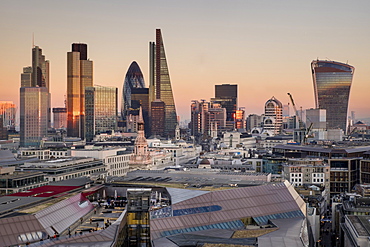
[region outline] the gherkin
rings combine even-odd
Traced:
[[[133,61],[130,66],[126,74],[123,87],[122,94],[121,115],[123,120],[124,119],[125,120],[129,113],[131,106],[131,98],[132,90],[136,88],[145,88],[145,84],[144,80],[143,75],[139,66],[136,61]]]

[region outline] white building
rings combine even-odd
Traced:
[[[24,171],[39,171],[44,173],[46,181],[59,181],[81,177],[89,176],[95,173],[104,172],[105,168],[102,162],[92,158],[68,157],[68,158],[52,160],[43,161],[27,162],[19,167]]]
[[[129,161],[132,154],[126,151],[126,148],[118,148],[94,149],[90,146],[86,146],[85,149],[71,149],[71,157],[91,157],[97,159],[102,160],[106,171],[108,176],[125,176],[129,170]]]
[[[274,97],[270,98],[265,104],[265,114],[263,118],[263,129],[266,130],[270,131],[275,135],[279,134],[281,132],[283,120],[282,119],[282,109],[283,107],[281,102]]]

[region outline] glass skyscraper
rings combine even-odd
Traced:
[[[85,88],[93,85],[93,62],[87,59],[87,45],[78,43],[76,44],[72,44],[72,51],[67,53],[67,135],[71,137],[79,137],[83,139],[84,135],[85,97]]]
[[[334,129],[339,128],[346,131],[348,105],[350,90],[354,72],[354,67],[350,65],[333,61],[313,60],[311,64],[315,97],[316,108],[321,109],[326,109],[327,129]]]
[[[235,115],[237,108],[237,84],[231,84],[233,85],[227,84],[223,84],[221,85],[215,85],[215,98],[210,100],[213,102],[218,103],[224,108],[226,108],[227,116],[227,121],[235,121]]]
[[[23,72],[21,75],[20,102],[20,145],[23,147],[39,147],[42,139],[47,136],[47,129],[50,127],[51,119],[49,83],[49,62],[42,53],[42,49],[35,45],[32,49],[32,66],[23,68]]]
[[[163,114],[158,114],[158,104],[159,100],[164,102],[164,107],[165,111],[164,115],[165,119],[164,124],[164,135],[165,137],[169,136],[173,137],[177,123],[177,117],[173,94],[171,84],[167,63],[163,41],[160,29],[156,29],[156,42],[150,42],[150,83],[150,87],[149,92],[150,102],[155,102],[157,115],[163,117]],[[155,119],[152,119],[156,116],[150,116],[153,122],[160,122]],[[152,133],[153,131],[153,125],[152,127]]]
[[[86,141],[92,141],[96,134],[102,133],[113,130],[117,129],[117,101],[118,89],[115,87],[97,86],[92,87],[86,87],[85,92],[85,133]]]
[[[20,146],[25,147],[40,147],[41,142],[42,138],[47,137],[48,121],[48,109],[49,95],[47,87],[21,87],[20,90]]]
[[[145,88],[145,84],[144,80],[143,75],[139,66],[136,61],[133,61],[130,66],[126,74],[123,87],[122,96],[121,111],[121,115],[123,120],[126,120],[127,116],[129,113],[130,109],[132,106],[131,97],[133,89],[140,88]]]

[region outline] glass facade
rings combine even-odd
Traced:
[[[236,220],[234,221],[225,222],[214,224],[205,225],[199,226],[186,228],[180,229],[176,229],[168,231],[165,231],[161,232],[161,237],[164,237],[177,234],[192,232],[200,231],[204,230],[215,229],[231,229],[235,230],[238,229],[242,229],[245,227],[243,222],[240,220]]]
[[[128,236],[128,246],[141,246],[143,247],[147,246],[151,246],[150,235],[150,224],[149,209],[150,203],[151,189],[127,189],[127,197],[128,203],[126,207],[127,209],[127,214]]]
[[[225,108],[227,116],[226,121],[235,121],[234,116],[236,112],[237,108],[237,86],[236,84],[230,85],[232,84],[223,84],[221,85],[215,85],[215,98],[211,100],[213,103],[217,103],[221,104],[222,108]]]
[[[20,145],[23,147],[39,147],[41,143],[42,138],[47,136],[48,121],[48,108],[49,96],[48,89],[44,87],[21,87],[20,90]]]
[[[160,29],[156,29],[156,43],[150,43],[150,72],[151,80],[150,86],[152,87],[150,90],[151,100],[154,101],[155,99],[159,99],[163,101],[165,105],[165,117],[164,136],[174,136],[177,123],[177,117],[173,94],[171,84],[169,73],[161,31]],[[153,95],[155,95],[154,100]],[[152,125],[152,130],[154,129]]]
[[[348,104],[350,91],[354,71],[354,67],[347,64],[331,61],[314,60],[311,64],[315,97],[316,108],[322,109],[326,109],[327,128],[333,129],[339,128],[345,131],[346,129]]]
[[[117,97],[118,89],[114,87],[93,86],[95,87],[86,87],[85,92],[85,107],[86,105],[85,114],[85,137],[87,141],[92,141],[95,135],[101,133],[116,129],[117,125]]]
[[[72,52],[67,52],[67,135],[73,137],[77,137],[84,138],[84,125],[85,107],[84,108],[85,101],[85,87],[93,87],[93,62],[89,60],[86,60],[87,56],[87,44],[72,44]]]
[[[153,211],[150,212],[151,219],[169,217],[175,216],[179,216],[193,214],[205,213],[209,212],[213,212],[222,210],[222,207],[218,205],[212,205],[208,206],[198,207],[182,209],[172,210],[172,207],[170,206]]]
[[[136,61],[133,61],[130,66],[126,74],[124,82],[122,94],[121,113],[122,119],[125,120],[132,106],[131,98],[132,92],[133,89],[140,88],[145,88],[145,84],[144,80],[143,75],[139,66]]]

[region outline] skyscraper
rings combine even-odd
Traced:
[[[31,86],[34,87],[38,86],[39,87],[45,87],[49,89],[49,61],[44,58],[46,57],[42,54],[42,50],[40,47],[36,46],[32,49],[32,73]]]
[[[85,133],[86,141],[92,141],[93,137],[97,134],[117,129],[117,102],[118,90],[116,87],[112,87],[98,86],[97,85],[93,87],[86,87],[85,90]]]
[[[221,85],[215,85],[215,98],[211,100],[216,101],[221,104],[222,108],[226,108],[227,116],[227,121],[234,121],[234,114],[236,113],[237,107],[237,84],[223,84]]]
[[[15,128],[16,110],[17,112],[16,106],[12,101],[0,101],[0,117],[2,118],[3,122],[3,126],[0,126],[1,127],[5,127],[9,129],[15,129]]]
[[[211,102],[220,104],[222,108],[225,108],[227,114],[226,119],[227,123],[226,124],[228,129],[234,129],[235,127],[235,115],[237,108],[237,84],[224,84],[220,85],[215,85],[215,98],[211,99]]]
[[[49,94],[48,99],[48,113],[47,117],[48,127],[49,129],[51,126],[51,103],[50,88],[49,77],[50,79],[49,73],[50,69],[49,68],[49,62],[42,53],[42,49],[40,47],[36,46],[32,49],[32,71],[31,86],[34,87],[46,87]]]
[[[21,87],[20,90],[20,145],[23,147],[39,147],[41,143],[42,138],[47,136],[48,121],[48,109],[49,95],[47,87]]]
[[[151,110],[154,100],[155,102],[155,110],[156,114],[151,114],[151,120],[156,123],[160,123],[159,119],[155,119],[155,117],[163,117],[163,114],[165,119],[164,123],[164,136],[174,136],[177,122],[177,117],[173,94],[171,84],[167,63],[163,41],[160,29],[156,29],[156,42],[150,42],[150,67],[150,79],[149,94],[151,105]],[[164,114],[157,112],[164,107]],[[152,126],[152,134],[154,130],[155,132],[153,125]],[[164,103],[160,105],[159,101]]]
[[[32,66],[25,67],[21,76],[20,101],[20,145],[24,147],[32,146],[33,147],[39,147],[42,139],[47,136],[47,130],[51,123],[50,99],[49,84],[49,62],[42,53],[42,49],[35,45],[32,49]]]
[[[85,105],[85,88],[93,86],[93,62],[87,59],[87,44],[75,43],[72,46],[72,51],[67,53],[67,135],[73,137],[77,137],[84,138],[84,127]]]
[[[313,60],[311,64],[312,73],[315,97],[316,108],[322,109],[326,109],[327,129],[339,128],[345,131],[346,129],[349,95],[354,71],[354,67],[350,65],[333,61]]]
[[[31,81],[32,79],[32,66],[27,66],[29,67],[24,67],[23,69],[23,73],[21,75],[21,87],[31,87],[32,85]]]
[[[265,114],[263,120],[263,127],[264,131],[270,131],[271,135],[276,135],[280,133],[282,129],[282,111],[283,107],[282,103],[273,96],[272,98],[268,100],[265,104]]]
[[[132,90],[138,88],[145,88],[145,84],[144,80],[143,75],[139,66],[136,61],[133,61],[130,66],[126,74],[123,87],[122,93],[121,114],[123,120],[124,120],[128,117],[127,116],[132,104],[131,102],[131,98]]]

